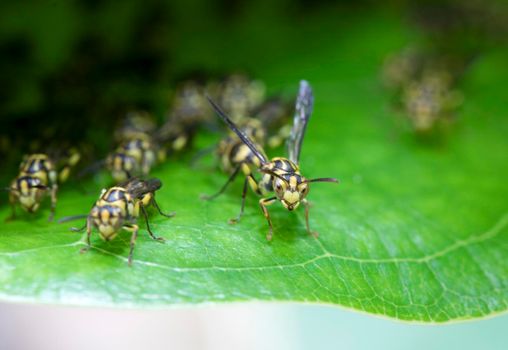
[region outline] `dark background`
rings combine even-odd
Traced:
[[[242,70],[255,76],[257,63],[249,58],[249,52],[236,52],[228,44],[230,38],[240,32],[251,32],[252,49],[272,54],[270,36],[274,30],[290,30],[310,16],[337,14],[337,31],[340,23],[377,11],[391,11],[399,14],[401,20],[411,22],[422,34],[420,45],[431,51],[451,53],[469,61],[489,46],[503,44],[506,36],[506,7],[501,1],[392,1],[380,3],[375,1],[271,1],[267,0],[249,1],[219,0],[164,1],[160,0],[130,1],[105,1],[101,0],[55,1],[26,0],[21,2],[5,1],[0,3],[0,116],[0,166],[4,169],[14,168],[24,152],[35,151],[52,143],[82,143],[90,145],[96,154],[104,154],[111,145],[112,129],[116,120],[129,108],[145,108],[162,120],[169,105],[169,93],[177,81],[190,77],[219,78],[232,71]]]

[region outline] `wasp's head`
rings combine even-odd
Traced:
[[[274,176],[273,187],[277,197],[282,203],[285,208],[291,211],[297,208],[302,200],[307,196],[310,190],[310,182],[333,182],[337,184],[338,180],[333,178],[325,178],[307,179],[298,174],[294,174],[287,176],[281,176],[273,173],[270,175]]]
[[[302,200],[307,196],[310,188],[306,179],[298,175],[292,175],[287,178],[281,177],[274,177],[273,187],[277,197],[282,203],[285,208],[291,211],[297,208]]]
[[[11,196],[16,197],[22,208],[26,211],[32,213],[37,211],[39,207],[42,200],[47,192],[48,188],[46,185],[44,185],[40,179],[36,177],[27,176],[23,176],[18,178],[14,180],[9,190],[10,190]]]
[[[125,220],[124,215],[122,211],[119,207],[108,205],[95,205],[92,209],[90,214],[93,219],[93,223],[97,228],[99,232],[100,237],[106,241],[110,241],[115,238],[123,225]]]

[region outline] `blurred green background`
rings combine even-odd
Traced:
[[[243,71],[255,77],[258,66],[285,59],[284,48],[298,46],[311,65],[313,61],[313,49],[319,45],[322,36],[343,41],[355,41],[356,35],[342,31],[351,23],[364,20],[367,30],[380,30],[391,21],[407,24],[410,31],[407,42],[401,42],[401,47],[409,44],[423,47],[430,52],[451,53],[468,62],[486,50],[506,43],[506,5],[501,1],[422,1],[406,0],[379,2],[366,0],[358,1],[263,0],[253,1],[215,0],[166,1],[160,0],[132,1],[112,1],[92,0],[58,1],[27,0],[22,2],[1,2],[0,7],[0,74],[2,81],[0,88],[0,167],[11,169],[16,167],[21,154],[48,142],[72,140],[92,144],[96,155],[103,155],[111,146],[111,130],[116,120],[129,108],[146,108],[162,119],[168,107],[168,92],[176,82],[189,77],[219,78],[230,72]],[[364,55],[361,42],[357,42],[358,54]],[[385,48],[387,54],[396,48]],[[288,69],[294,68],[288,61]]]

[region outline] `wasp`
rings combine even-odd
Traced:
[[[157,125],[149,113],[144,111],[130,111],[125,117],[115,131],[114,138],[118,143],[115,149],[107,155],[105,159],[99,161],[84,169],[78,176],[83,176],[86,174],[104,167],[110,172],[115,182],[119,183],[136,176],[148,176],[150,171],[157,162],[165,161],[166,153],[154,135],[156,131]]]
[[[231,117],[235,122],[239,122],[240,119],[248,116],[263,103],[266,89],[264,83],[258,80],[251,80],[245,76],[240,74],[233,74],[224,81],[220,89],[220,102],[224,109]]]
[[[162,184],[160,180],[156,178],[144,181],[137,178],[132,178],[125,183],[103,190],[99,198],[95,203],[87,217],[85,226],[80,229],[72,228],[73,231],[83,231],[86,227],[86,242],[87,246],[80,251],[83,253],[88,251],[91,246],[90,239],[93,228],[97,229],[101,238],[106,241],[112,241],[122,229],[132,232],[130,243],[130,251],[128,257],[128,264],[131,265],[134,248],[139,229],[137,222],[140,212],[143,214],[146,224],[148,233],[152,239],[159,241],[165,241],[162,237],[155,236],[150,227],[148,219],[147,207],[152,204],[161,215],[168,218],[173,217],[176,213],[171,213],[167,214],[162,211],[155,199],[155,192],[161,188]],[[61,223],[78,217],[71,217],[60,220]]]
[[[166,121],[155,134],[155,138],[166,148],[168,152],[178,152],[190,145],[199,127],[211,119],[210,110],[205,95],[206,86],[193,80],[189,80],[180,84],[176,90],[172,100],[172,105]]]
[[[51,212],[48,220],[52,221],[55,213],[57,201],[58,183],[66,181],[70,173],[71,167],[77,164],[80,158],[80,154],[75,149],[71,149],[65,157],[57,157],[53,158],[46,154],[42,153],[31,154],[24,157],[20,165],[18,176],[13,180],[7,189],[9,192],[9,199],[12,209],[12,214],[8,219],[15,218],[15,210],[16,204],[20,204],[21,208],[30,213],[36,212],[44,198],[49,195],[51,199]]]
[[[109,154],[105,161],[106,168],[110,171],[112,176],[116,182],[122,182],[132,177],[141,175],[146,177],[154,165],[158,162],[165,160],[165,152],[160,148],[155,140],[149,134],[140,134],[132,138],[124,140],[117,148],[114,152]]]
[[[133,111],[129,111],[117,127],[115,131],[114,136],[115,140],[119,143],[139,137],[143,137],[146,135],[150,135],[154,133],[157,128],[157,125],[152,117],[148,112],[141,110],[135,110]]]
[[[276,148],[283,144],[285,140],[289,137],[291,129],[290,121],[292,112],[289,103],[280,97],[272,97],[266,101],[253,112],[254,118],[259,120],[264,129],[264,142],[268,148]]]
[[[300,203],[304,203],[305,209],[306,228],[308,232],[316,237],[317,233],[311,231],[309,223],[309,204],[306,198],[310,189],[310,183],[317,182],[339,182],[334,178],[320,178],[308,179],[301,175],[299,165],[299,158],[306,127],[312,113],[313,103],[313,92],[308,82],[301,80],[299,91],[296,101],[296,108],[293,125],[287,144],[288,152],[288,158],[276,157],[269,160],[261,147],[236,125],[231,119],[212,99],[208,97],[210,103],[217,114],[238,137],[246,147],[245,152],[241,154],[243,159],[235,169],[226,183],[218,194],[222,193],[230,182],[234,180],[240,170],[244,171],[246,177],[242,194],[242,203],[239,216],[232,223],[237,222],[243,213],[248,184],[255,193],[264,196],[274,192],[274,195],[262,198],[258,201],[262,211],[268,223],[269,229],[266,239],[270,241],[273,236],[273,226],[267,207],[279,200],[287,210],[292,211],[299,207]],[[257,181],[252,174],[252,168],[257,169],[262,175],[261,181]]]
[[[451,75],[445,71],[431,71],[425,73],[421,79],[410,83],[404,90],[403,102],[405,106],[406,111],[415,131],[420,132],[427,132],[433,129],[436,124],[450,117],[454,109],[458,108],[462,102],[462,93],[451,89]]]
[[[238,222],[243,214],[244,202],[246,196],[247,188],[249,184],[254,191],[257,192],[256,179],[254,178],[253,171],[261,166],[259,159],[241,139],[232,131],[231,134],[221,140],[216,148],[216,152],[219,159],[220,166],[222,170],[230,175],[228,180],[216,194],[210,196],[204,195],[200,198],[207,200],[214,199],[224,192],[228,186],[236,177],[240,171],[244,174],[245,178],[242,196],[242,202],[241,211],[237,218],[230,220],[230,223]],[[262,145],[264,141],[265,135],[264,129],[258,119],[248,118],[244,118],[241,122],[239,129],[253,141],[258,149],[262,152]]]
[[[147,176],[154,165],[158,162],[162,162],[165,158],[166,154],[154,136],[157,125],[148,113],[144,111],[133,111],[128,113],[115,132],[115,138],[118,144],[115,150],[109,154],[105,159],[101,160],[90,166],[80,173],[81,176],[104,166],[110,172],[115,182],[119,183],[136,176]]]

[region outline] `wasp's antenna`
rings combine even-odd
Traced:
[[[310,179],[304,182],[310,183],[313,182],[326,182],[335,183],[339,183],[339,180],[335,178],[316,178],[314,179]]]
[[[58,220],[58,222],[59,224],[64,223],[71,221],[72,221],[85,218],[89,215],[86,214],[79,214],[81,215],[77,215],[64,217]]]
[[[245,133],[240,130],[231,120],[223,110],[207,95],[205,96],[214,109],[215,111],[220,117],[237,136],[241,139],[244,144],[248,146],[251,151],[260,159],[262,163],[267,163],[268,160],[266,158],[257,148],[254,144]]]
[[[288,180],[276,173],[271,170],[267,169],[260,169],[261,172],[264,173],[268,174],[277,178],[287,183],[288,183]]]

